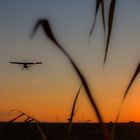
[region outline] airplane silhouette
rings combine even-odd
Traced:
[[[29,71],[29,67],[31,67],[33,65],[38,64],[42,64],[42,62],[8,62],[12,64],[16,64],[20,65],[22,70],[24,69],[28,69]]]

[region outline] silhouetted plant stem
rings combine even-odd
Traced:
[[[105,22],[105,18],[104,5],[104,0],[96,0],[96,4],[95,13],[92,26],[90,31],[89,36],[91,37],[92,34],[94,30],[96,22],[97,16],[99,9],[100,5],[101,7],[102,18],[103,24],[104,34],[106,30]]]
[[[76,112],[75,111],[76,104],[79,96],[80,90],[81,92],[82,85],[82,83],[80,87],[81,88],[79,88],[74,100],[72,107],[71,114],[70,113],[70,118],[68,119],[69,123],[69,127],[68,138],[70,136],[72,125],[74,116]]]
[[[23,116],[24,116],[28,117],[22,122],[25,123],[29,123],[33,121],[35,121],[37,125],[37,128],[40,133],[41,136],[43,140],[47,140],[47,137],[42,129],[40,125],[40,122],[34,118],[27,114],[19,110],[15,110],[17,109],[13,110],[12,111],[12,112],[15,111],[21,114],[18,115],[18,116],[8,122],[11,123],[15,122],[15,121]]]
[[[114,17],[115,8],[116,4],[116,0],[111,0],[109,11],[108,25],[108,30],[107,37],[107,41],[105,50],[104,63],[105,64],[107,58],[108,50],[109,45],[112,31],[112,28]]]
[[[40,25],[42,26],[44,31],[46,35],[56,46],[68,59],[70,63],[80,79],[86,92],[86,94],[93,108],[98,119],[101,126],[104,137],[105,140],[110,140],[110,136],[109,132],[107,128],[103,122],[103,120],[99,110],[94,99],[93,98],[91,94],[91,92],[89,88],[86,80],[78,67],[68,53],[58,42],[55,37],[52,31],[52,29],[48,20],[46,19],[41,19],[39,20],[38,20],[34,27],[32,34],[32,38],[33,37],[36,31]]]
[[[128,92],[136,78],[140,71],[140,64],[139,62],[132,77],[126,89],[121,102],[118,112],[115,119],[115,122],[116,124],[117,123],[120,116],[121,111],[125,100],[128,94]],[[112,140],[114,137],[116,126],[114,123],[114,125],[112,129],[112,134],[111,132],[112,136]]]

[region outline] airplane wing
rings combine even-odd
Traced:
[[[33,62],[26,62],[23,64],[32,65],[36,63]]]
[[[42,64],[42,62],[10,62],[8,63],[17,64],[24,64],[22,65],[26,64],[29,65],[38,64]]]
[[[24,64],[30,65],[37,64],[42,64],[42,62],[25,62]]]
[[[10,62],[8,63],[17,64],[24,64],[26,63],[20,62]]]
[[[35,62],[35,64],[42,64],[42,62]]]

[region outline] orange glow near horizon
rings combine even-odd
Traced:
[[[51,89],[44,91],[38,95],[40,89],[30,90],[27,91],[30,92],[30,96],[29,93],[28,95],[26,90],[20,92],[20,97],[19,94],[15,94],[15,90],[11,91],[11,94],[17,95],[8,99],[6,93],[3,97],[3,102],[0,103],[0,121],[7,121],[14,117],[17,114],[13,113],[8,113],[13,109],[18,109],[32,116],[41,121],[46,122],[67,122],[68,117],[69,117],[74,97],[75,96],[74,91],[61,88],[53,89],[51,87]],[[140,120],[140,107],[139,109],[140,104],[139,99],[140,99],[140,95],[136,94],[140,89],[137,85],[138,85],[138,83],[131,89],[129,94],[124,103],[121,114],[119,120],[119,122],[127,122],[132,121],[139,122]],[[82,88],[82,92],[80,94],[79,99],[77,103],[76,109],[79,109],[74,117],[74,121],[81,122],[85,122],[89,120],[92,122],[97,122],[97,119],[91,105],[90,105],[86,96]],[[101,99],[100,97],[96,98],[97,102],[102,114],[105,121],[106,122],[114,121],[115,120],[115,116],[119,107],[121,100],[115,99],[114,100],[113,96],[107,98],[103,100],[103,98]],[[6,99],[7,97],[7,102],[5,103],[4,97]],[[52,93],[50,94],[46,94],[47,92]],[[22,97],[21,99],[21,95],[23,95]],[[8,88],[7,91],[8,93]]]

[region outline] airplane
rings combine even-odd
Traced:
[[[30,67],[33,65],[38,64],[42,64],[42,62],[8,62],[12,64],[16,64],[20,65],[22,70],[25,69],[29,70],[29,66]]]

